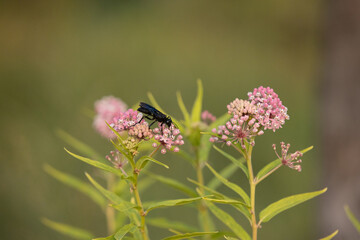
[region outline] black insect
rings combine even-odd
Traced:
[[[171,117],[164,114],[158,110],[154,107],[146,103],[142,102],[141,101],[139,105],[140,107],[136,110],[146,115],[143,116],[139,122],[140,122],[145,118],[151,120],[155,120],[150,124],[149,128],[150,127],[156,122],[162,123],[160,124],[161,128],[163,124],[167,125],[170,128],[173,123]]]

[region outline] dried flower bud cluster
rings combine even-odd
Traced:
[[[159,124],[158,122],[158,127],[154,129],[153,133],[155,133],[154,139],[159,142],[160,145],[162,146],[161,153],[164,154],[168,151],[166,150],[173,150],[171,151],[176,152],[180,151],[178,146],[180,146],[184,144],[183,137],[180,133],[179,129],[175,128],[173,124],[172,124],[170,128],[168,126]],[[153,143],[153,147],[155,148],[159,146],[157,143]]]
[[[119,151],[110,151],[110,155],[106,155],[106,157],[105,158],[113,164],[115,168],[122,169],[127,162],[126,160],[122,159],[121,155]]]
[[[95,109],[96,115],[94,119],[93,125],[96,130],[104,137],[113,139],[117,136],[112,132],[112,130],[108,128],[106,122],[112,122],[114,118],[115,118],[119,117],[122,112],[126,111],[127,107],[127,105],[121,100],[112,96],[107,96],[95,102]]]
[[[287,167],[297,170],[299,173],[302,169],[301,170],[301,165],[299,165],[302,161],[303,160],[297,158],[304,156],[303,155],[300,151],[297,151],[291,154],[288,154],[288,151],[290,147],[290,144],[286,144],[283,142],[281,142],[281,156],[277,153],[275,144],[273,144],[273,148],[275,152],[279,159],[281,159],[283,165],[289,166]]]
[[[249,99],[253,105],[256,105],[256,112],[255,117],[264,128],[264,130],[268,129],[272,129],[274,131],[282,127],[285,121],[289,119],[289,115],[287,113],[287,109],[282,103],[278,96],[274,91],[274,90],[269,87],[265,88],[261,86],[261,87],[255,89],[251,92],[248,93]]]
[[[148,123],[144,121],[143,121],[130,128],[128,132],[129,136],[135,136],[139,139],[149,140],[150,139],[153,137],[153,133],[151,129],[149,127]]]
[[[206,110],[202,112],[201,117],[202,121],[206,124],[210,124],[216,120],[216,119],[217,118],[208,111]]]

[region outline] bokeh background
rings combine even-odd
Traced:
[[[62,129],[87,143],[105,156],[111,147],[108,141],[100,137],[92,128],[92,121],[87,114],[96,100],[106,95],[115,95],[131,105],[139,101],[148,101],[147,92],[152,92],[164,109],[174,117],[180,118],[181,114],[176,101],[176,91],[181,91],[189,109],[196,95],[196,79],[201,78],[204,85],[204,108],[219,116],[226,112],[226,105],[235,98],[247,98],[247,92],[260,85],[273,87],[288,108],[291,119],[276,133],[269,132],[257,140],[255,170],[275,158],[271,145],[282,141],[291,142],[293,151],[315,145],[314,150],[304,156],[302,173],[283,168],[260,186],[257,198],[257,210],[287,195],[318,190],[329,185],[324,170],[325,161],[322,157],[322,89],[328,83],[324,79],[326,69],[327,27],[329,4],[319,1],[220,1],[36,1],[1,1],[0,6],[0,160],[0,230],[2,239],[67,239],[42,225],[39,219],[43,217],[89,229],[97,236],[106,236],[105,219],[98,207],[80,193],[63,185],[43,172],[43,164],[48,163],[56,168],[85,179],[84,173],[93,169],[65,154],[63,147],[67,145],[56,135],[56,129]],[[321,204],[332,199],[325,194],[278,216],[259,231],[260,239],[294,240],[317,239],[337,229],[338,225],[322,226]],[[168,154],[161,160],[169,162],[169,171],[154,167],[154,172],[175,177],[186,184],[185,174],[193,178],[193,172],[187,162]],[[182,195],[157,183],[143,197],[148,200],[176,198]],[[191,210],[179,207],[165,211],[159,210],[155,215],[167,214],[169,218],[182,220],[196,224],[196,217]],[[213,151],[209,162],[220,170],[229,163]],[[151,227],[151,239],[159,239],[171,233]],[[349,225],[341,207],[346,203],[338,203],[340,209],[326,209],[334,212]],[[346,232],[356,232],[351,226],[340,230],[344,240]],[[245,181],[235,174],[230,180]],[[206,171],[206,180],[212,175]]]

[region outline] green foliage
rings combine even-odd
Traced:
[[[170,237],[165,238],[162,240],[171,240],[186,239],[194,237],[197,237],[207,235],[212,235],[217,233],[219,232],[195,232],[191,233],[188,233],[175,235]]]
[[[331,240],[332,239],[337,235],[338,231],[337,229],[336,231],[331,234],[328,236],[324,238],[319,239],[321,240]]]
[[[151,157],[147,156],[143,156],[137,160],[136,164],[136,168],[138,169],[142,169],[144,168],[147,161],[150,161],[164,167],[168,169],[170,167],[163,163],[162,163],[155,159]]]
[[[168,229],[174,229],[178,231],[189,232],[198,232],[198,229],[185,223],[177,221],[173,221],[165,218],[159,217],[157,218],[147,218],[146,221],[149,225],[161,228]]]
[[[202,82],[199,78],[197,81],[198,88],[197,95],[197,96],[194,103],[191,114],[191,120],[193,123],[198,122],[199,122],[201,118],[203,94],[203,87]]]
[[[44,218],[41,220],[43,224],[52,229],[66,236],[73,238],[73,239],[84,240],[92,239],[93,238],[93,234],[85,230],[79,228],[73,227],[69,225],[53,221],[50,220],[46,218]]]
[[[231,176],[237,170],[237,166],[232,164],[230,164],[221,170],[219,174],[225,178],[227,178]],[[212,177],[214,178],[206,185],[210,188],[215,190],[216,189],[221,185],[221,181],[216,177]]]
[[[118,231],[116,233],[114,236],[114,237],[116,240],[120,240],[123,239],[124,236],[129,232],[133,232],[138,227],[132,223],[125,225]]]
[[[232,163],[243,171],[247,178],[249,178],[249,175],[247,167],[242,163],[244,160],[244,158],[237,159],[229,154],[225,152],[216,146],[215,145],[212,147],[226,158],[230,160]]]
[[[327,191],[327,188],[324,188],[323,190],[312,192],[300,194],[295,195],[284,198],[278,201],[271,204],[261,211],[259,216],[260,220],[260,222],[267,222],[280,213],[299,204],[311,199],[317,196],[322,194]]]
[[[69,151],[65,148],[66,152],[67,152],[71,155],[80,160],[86,163],[95,167],[111,173],[113,173],[118,176],[123,177],[123,175],[119,170],[112,167],[108,165],[106,165],[97,161],[77,155]]]
[[[345,211],[348,218],[359,233],[360,233],[360,222],[351,211],[349,207],[347,205],[345,206],[344,207]]]
[[[153,210],[157,208],[168,207],[176,206],[193,203],[194,202],[199,200],[203,198],[201,197],[197,197],[193,198],[181,199],[169,200],[157,202],[148,207],[148,208],[146,211],[146,213],[151,212],[149,211]]]
[[[217,207],[212,203],[208,201],[207,200],[206,204],[209,208],[212,213],[222,222],[231,229],[232,232],[241,239],[244,240],[251,240],[250,236],[248,234],[243,228],[243,227],[238,224],[234,219],[234,218],[229,215],[229,214]]]
[[[247,205],[250,205],[250,199],[249,197],[241,187],[229,181],[223,177],[213,169],[210,165],[206,163],[206,165],[215,176],[216,177],[225,185],[234,191],[239,195],[241,196],[241,197]]]
[[[103,196],[96,191],[91,185],[82,181],[77,178],[70,175],[57,170],[49,165],[45,164],[43,168],[44,168],[44,171],[59,181],[83,193],[89,197],[102,208],[104,208],[106,201]]]

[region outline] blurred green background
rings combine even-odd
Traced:
[[[146,92],[151,91],[165,110],[175,117],[180,118],[181,114],[176,101],[176,91],[181,91],[189,109],[196,95],[196,78],[202,78],[204,86],[204,108],[219,116],[226,111],[226,105],[235,98],[247,98],[247,92],[261,85],[273,87],[288,108],[291,119],[276,133],[269,132],[257,140],[255,155],[255,170],[275,158],[271,145],[283,140],[292,143],[292,151],[315,145],[315,149],[303,157],[303,170],[300,174],[289,169],[283,169],[260,185],[257,197],[257,209],[261,209],[270,203],[288,195],[321,189],[325,185],[320,183],[318,144],[317,111],[321,43],[322,1],[281,1],[271,0],[259,3],[255,1],[32,1],[25,2],[11,1],[0,3],[0,103],[1,110],[0,129],[0,156],[1,160],[0,177],[0,231],[3,239],[67,239],[41,224],[40,218],[45,216],[53,220],[92,230],[97,237],[106,235],[105,219],[97,206],[80,193],[63,185],[44,173],[42,166],[46,162],[58,169],[86,179],[83,173],[87,171],[91,173],[93,169],[67,155],[63,149],[65,143],[56,136],[55,130],[61,128],[92,146],[105,156],[111,147],[108,141],[100,137],[92,128],[92,120],[84,114],[86,109],[92,109],[94,101],[106,95],[115,95],[131,105],[141,100],[147,101]],[[268,224],[264,224],[259,233],[261,239],[315,239],[320,237],[316,221],[318,198],[295,208],[277,217]],[[163,159],[171,167],[168,171],[154,166],[154,171],[161,174],[174,176],[185,183],[185,176],[195,176],[187,162],[169,154]],[[196,215],[184,206],[168,210],[158,210],[154,215],[167,214],[170,219],[180,219],[196,224]],[[146,192],[143,198],[148,200],[176,198],[181,194],[159,184]],[[229,164],[218,153],[212,152],[210,163],[220,169]],[[163,230],[150,228],[152,240],[171,234]],[[240,182],[245,180],[236,174],[230,179]],[[212,175],[206,170],[206,179]]]

